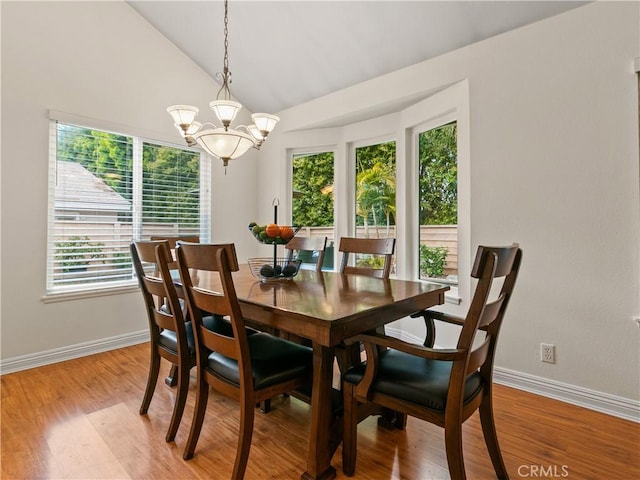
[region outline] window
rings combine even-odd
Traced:
[[[458,215],[457,142],[457,122],[454,121],[419,133],[417,137],[418,141],[419,237],[419,278],[424,279],[432,278],[457,285],[458,273],[458,235],[457,231]]]
[[[334,177],[332,185],[335,198],[334,222],[336,239],[342,236],[365,236],[365,227],[369,236],[392,236],[396,238],[396,252],[393,268],[394,275],[401,279],[431,281],[449,284],[450,290],[444,296],[450,313],[463,314],[471,294],[470,272],[475,248],[471,246],[470,217],[471,180],[469,80],[462,80],[434,93],[425,92],[425,98],[396,112],[331,128],[303,129],[297,131],[293,128],[282,139],[282,155],[292,159],[292,152],[305,154],[319,146],[332,145],[334,156]],[[434,273],[420,273],[420,232],[446,228],[455,236],[447,242],[431,237],[432,247],[447,246],[447,256],[442,275],[435,279]],[[447,176],[438,183],[450,197],[442,197],[439,208],[452,207],[456,214],[445,219],[434,220],[422,197],[427,197],[426,185],[429,174]],[[428,168],[427,158],[435,148],[435,141],[438,136],[446,136],[447,141],[442,147],[441,155],[446,153],[448,161],[439,172]],[[298,170],[294,170],[293,179],[288,182],[294,194],[306,196],[313,186],[297,187]],[[369,175],[373,177],[375,163],[383,163],[378,168],[386,173],[377,177],[389,180],[370,186],[363,180]],[[277,167],[282,169],[282,175],[292,179],[290,165]],[[292,198],[293,219],[298,222],[295,211],[298,198]],[[365,203],[374,196],[379,202],[371,202],[373,209]],[[430,189],[430,193],[435,196],[436,190]]]
[[[327,236],[327,248],[323,265],[325,269],[333,270],[334,246],[334,152],[320,152],[318,153],[301,153],[293,154],[292,159],[292,223],[303,227],[299,234],[303,236]]]
[[[355,148],[355,167],[356,171],[355,200],[356,237],[363,238],[396,238],[395,224],[396,204],[396,141],[387,142]],[[375,268],[380,267],[384,260],[382,256],[364,255],[358,255],[355,260],[357,265],[370,265]],[[392,263],[392,272],[395,272],[395,254]]]
[[[52,293],[94,289],[135,283],[129,250],[130,241],[148,238],[152,235],[171,235],[196,234],[207,239],[209,211],[208,192],[209,163],[205,156],[191,150],[164,145],[125,135],[52,121],[52,138],[49,197],[49,233],[47,259],[47,292]]]

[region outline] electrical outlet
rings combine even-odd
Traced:
[[[555,363],[555,346],[552,344],[540,343],[540,361],[547,363]]]

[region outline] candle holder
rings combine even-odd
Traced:
[[[274,208],[274,219],[273,223],[265,225],[259,225],[255,222],[251,222],[248,227],[256,240],[261,244],[273,244],[273,256],[270,258],[249,258],[248,262],[252,275],[264,282],[273,280],[290,279],[294,277],[298,272],[301,262],[300,260],[290,260],[278,257],[278,245],[286,245],[295,235],[300,230],[301,226],[283,225],[278,225],[278,211],[279,200],[275,198],[272,204]]]

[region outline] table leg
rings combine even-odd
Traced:
[[[332,404],[331,400],[332,390],[332,381],[334,354],[334,349],[313,342],[313,381],[311,403],[311,418],[309,448],[307,462],[307,469],[301,476],[302,480],[330,480],[336,477],[336,471],[331,465],[331,446]]]

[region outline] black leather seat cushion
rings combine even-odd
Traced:
[[[218,315],[210,316],[202,317],[203,325],[208,329],[226,336],[233,336],[232,327],[230,321]],[[166,349],[171,351],[177,354],[177,341],[175,332],[168,330],[164,330],[160,333],[159,344]],[[185,324],[188,345],[190,354],[195,354],[195,347],[192,323],[188,320]],[[247,334],[251,335],[258,332],[256,330],[247,328]]]
[[[279,338],[265,333],[260,332],[247,337],[248,341],[255,389],[260,389],[306,374],[312,374],[312,349],[308,347]],[[238,361],[222,355],[213,351],[208,358],[208,368],[215,374],[239,386],[239,378]]]
[[[371,389],[375,391],[399,398],[443,413],[445,408],[452,362],[426,359],[395,350],[388,350],[380,354],[378,374]],[[482,382],[480,374],[476,372],[468,376],[465,387],[465,403],[472,399],[481,390]],[[343,380],[351,384],[358,384],[363,377],[366,365],[362,364],[351,368],[344,373]]]

